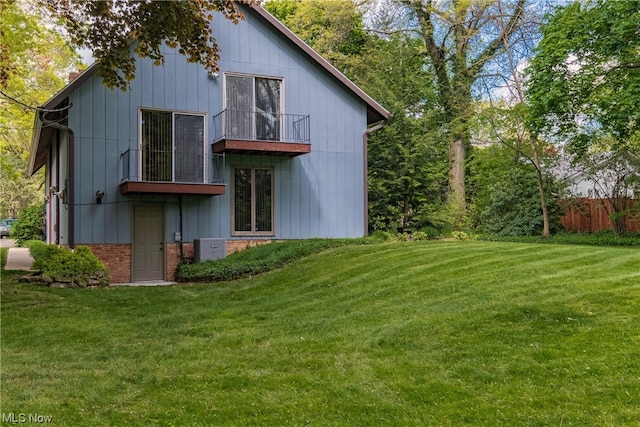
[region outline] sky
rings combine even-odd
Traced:
[[[81,57],[83,62],[88,66],[90,66],[94,61],[91,50],[87,48],[84,48],[77,51],[78,53]]]

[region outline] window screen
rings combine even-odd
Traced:
[[[200,115],[153,111],[142,111],[141,137],[142,181],[187,182],[204,183],[204,116]]]

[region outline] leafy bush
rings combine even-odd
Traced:
[[[542,235],[543,222],[542,211],[535,172],[529,168],[519,167],[509,171],[504,180],[499,182],[493,186],[489,204],[481,216],[482,223],[481,228],[487,233],[501,236]],[[554,201],[550,193],[553,189],[554,183],[550,177],[546,184],[548,208],[551,232],[556,232],[560,228],[559,219],[562,210]]]
[[[16,244],[20,246],[26,241],[34,239],[43,239],[45,232],[45,202],[35,204],[23,210],[19,215],[18,220],[12,227],[11,236],[16,240]]]
[[[450,234],[451,238],[455,240],[473,240],[477,237],[467,232],[454,230]]]
[[[441,236],[441,231],[434,227],[424,227],[419,231],[425,234],[426,234],[428,240],[439,239]]]
[[[382,242],[391,240],[393,238],[394,234],[390,232],[381,230],[375,230],[370,234],[368,238],[371,239],[377,240]]]
[[[28,248],[31,254],[34,259],[38,259],[46,256],[47,251],[52,246],[40,240],[28,240],[22,244],[22,246]]]
[[[237,252],[225,258],[192,264],[181,264],[178,268],[176,275],[179,282],[211,282],[235,279],[262,273],[281,267],[294,260],[331,248],[352,244],[365,244],[379,241],[379,238],[361,238],[359,239],[315,239],[275,242],[248,248],[247,250]]]
[[[85,246],[77,246],[74,251],[54,245],[49,245],[40,241],[30,241],[25,244],[29,249],[34,261],[33,267],[54,281],[70,283],[77,286],[98,285],[104,285],[108,284],[108,271],[104,264]]]
[[[429,234],[423,231],[417,231],[413,233],[412,234],[412,239],[416,241],[427,240],[429,239]]]

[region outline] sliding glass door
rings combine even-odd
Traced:
[[[282,111],[282,80],[262,77],[231,75],[226,75],[225,82],[226,117],[225,122],[227,137],[248,140],[275,141],[281,141],[281,130],[280,119]]]

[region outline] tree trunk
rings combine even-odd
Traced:
[[[466,210],[465,179],[465,150],[463,138],[459,138],[453,142],[450,151],[451,162],[450,177],[450,202],[454,210],[454,226],[459,227],[463,227]]]
[[[614,195],[608,199],[611,210],[608,212],[614,227],[614,233],[618,236],[625,236],[627,232],[627,223],[626,219],[628,210],[631,206],[630,199],[625,196],[627,194],[621,195],[619,191],[614,190]]]
[[[550,234],[548,207],[546,199],[546,194],[544,186],[544,181],[540,164],[539,156],[533,141],[531,143],[533,151],[534,163],[537,178],[543,217],[543,238],[548,238]]]
[[[614,226],[614,231],[615,235],[620,236],[625,236],[627,232],[626,221],[626,215],[622,216],[615,215],[617,216],[614,216],[612,221]]]
[[[408,227],[409,217],[410,204],[409,201],[409,195],[405,193],[404,200],[403,211],[402,228],[402,232],[405,233]]]

